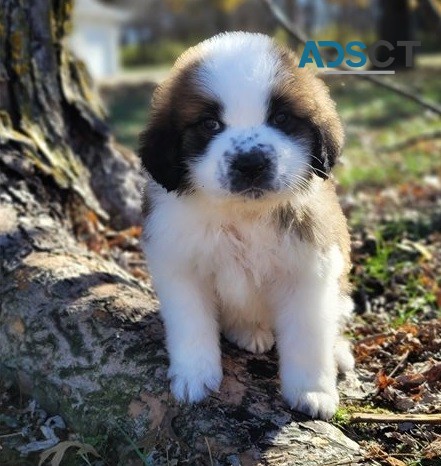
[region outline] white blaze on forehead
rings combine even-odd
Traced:
[[[265,120],[270,92],[273,87],[279,63],[272,39],[265,35],[235,32],[218,35],[204,42],[200,46],[202,61],[198,73],[198,78],[206,91],[214,96],[223,106],[224,111],[223,118],[225,123],[230,126],[243,127],[261,125]]]

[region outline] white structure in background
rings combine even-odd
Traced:
[[[116,8],[107,6],[95,0],[77,0],[74,2],[73,23],[73,32],[70,38],[70,45],[73,51],[79,58],[85,62],[90,72],[94,78],[107,78],[113,76],[119,72],[119,48],[120,30],[121,24],[130,18],[130,13]]]

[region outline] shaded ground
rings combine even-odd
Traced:
[[[354,424],[349,421],[353,412],[441,413],[441,166],[440,161],[441,139],[429,137],[417,143],[405,144],[411,136],[441,130],[440,120],[411,103],[384,90],[354,79],[340,78],[330,81],[331,88],[345,122],[348,136],[343,165],[338,170],[341,200],[352,227],[354,267],[352,277],[356,307],[355,317],[347,332],[354,343],[358,376],[363,384],[344,387],[341,407],[333,421],[351,438],[363,446],[365,457],[362,464],[380,464],[396,466],[407,464],[427,466],[441,464],[441,425],[391,424]],[[73,441],[81,444],[57,444],[71,447],[61,464],[108,464],[102,459],[95,459],[93,447],[104,459],[106,455],[106,437],[82,438],[66,429],[61,419],[44,412],[34,403],[8,387],[0,385],[0,465],[38,464],[39,452],[57,443],[54,436],[62,441]],[[119,233],[96,228],[96,219],[85,218],[77,233],[90,248],[117,262],[140,279],[147,279],[144,261],[138,247],[139,227]],[[106,93],[117,140],[134,147],[137,134],[145,121],[152,86],[134,82],[129,88],[111,89]],[[432,100],[440,101],[439,70],[426,68],[423,72],[408,72],[395,77]],[[152,445],[133,446],[129,437],[126,446],[147,457]],[[38,452],[19,459],[16,451],[30,452],[34,447]]]
[[[362,445],[373,464],[411,464],[431,465],[440,464],[441,452],[441,416],[438,425],[416,425],[411,422],[398,424],[350,424],[352,412],[381,413],[441,413],[441,407],[441,226],[441,177],[431,176],[416,183],[407,183],[384,189],[358,193],[355,197],[343,196],[352,226],[354,267],[352,277],[356,314],[348,329],[348,335],[352,339],[357,363],[357,373],[363,385],[363,396],[345,398],[333,422],[339,424],[348,436]]]

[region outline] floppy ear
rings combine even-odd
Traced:
[[[324,179],[328,178],[331,170],[340,154],[343,144],[343,130],[340,121],[337,120],[325,125],[313,125],[313,136],[312,159],[311,163],[315,174]]]
[[[177,128],[173,123],[173,118],[170,111],[166,114],[154,113],[151,121],[145,130],[140,134],[139,143],[139,155],[141,159],[143,167],[146,169],[156,182],[163,186],[168,191],[173,191],[179,188],[185,175],[185,168],[182,162],[180,138]]]

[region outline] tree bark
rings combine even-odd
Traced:
[[[63,43],[64,36],[71,28],[70,16],[73,6],[73,0],[37,0],[30,2],[23,0],[0,0],[0,104],[0,140],[3,144],[7,141],[21,148],[21,157],[31,162],[36,170],[54,180],[61,190],[74,192],[93,210],[115,227],[121,228],[140,221],[139,190],[143,180],[137,171],[137,159],[116,149],[107,126],[103,121],[104,111],[84,65],[76,60]]]
[[[163,341],[163,328],[156,311],[158,304],[149,281],[140,281],[117,265],[87,248],[76,236],[78,224],[93,211],[104,222],[119,227],[139,222],[139,186],[141,181],[136,162],[116,149],[101,116],[101,109],[83,68],[69,53],[61,41],[69,27],[72,1],[25,0],[0,0],[0,59],[0,376],[14,381],[22,391],[34,397],[50,412],[62,415],[73,429],[83,435],[107,434],[109,439],[109,464],[115,464],[127,455],[127,446],[132,440],[146,448],[155,465],[168,464],[169,459],[179,459],[187,464],[252,465],[313,465],[352,460],[358,455],[358,446],[330,424],[301,417],[290,411],[280,397],[276,354],[252,355],[225,343],[223,349],[224,380],[220,392],[197,406],[179,405],[170,397],[166,375],[168,360]]]
[[[210,464],[210,453],[218,464],[315,465],[356,458],[358,447],[333,426],[321,421],[312,421],[291,412],[280,397],[276,354],[252,355],[227,344],[223,345],[224,380],[219,392],[197,406],[179,405],[170,397],[166,375],[168,361],[163,342],[163,327],[155,310],[157,305],[151,286],[139,282],[116,265],[79,245],[72,234],[72,226],[61,210],[63,200],[37,178],[31,181],[20,178],[3,165],[0,180],[0,246],[1,250],[0,289],[1,304],[0,313],[0,375],[16,382],[22,391],[35,397],[49,412],[61,414],[72,428],[84,435],[103,433],[109,436],[113,461],[121,457],[128,438],[145,445],[154,453],[154,465],[167,464],[167,456],[194,465]],[[20,162],[20,154],[11,152],[7,156],[9,165]]]

